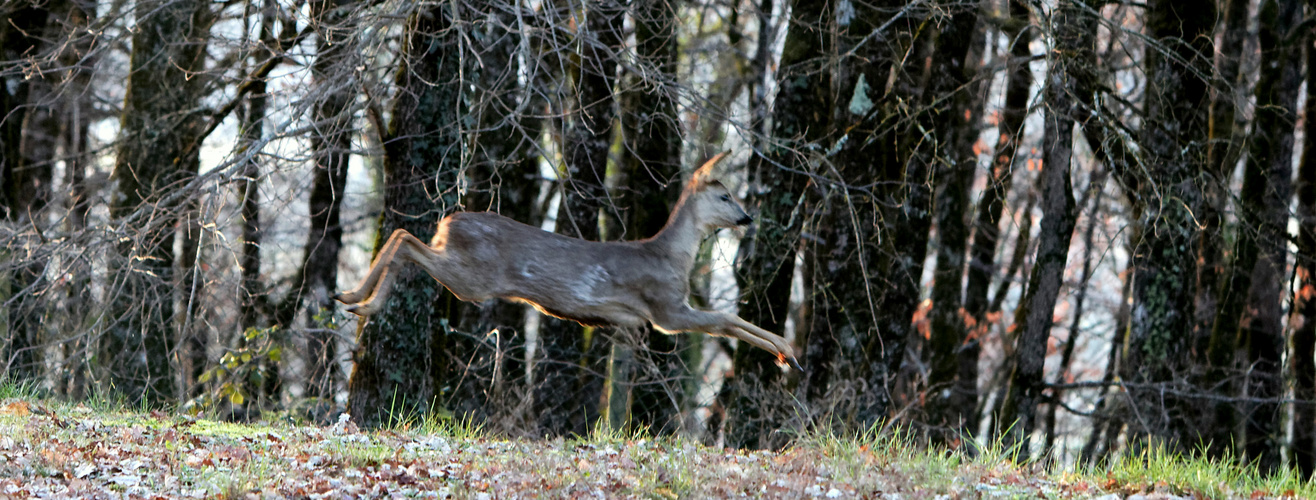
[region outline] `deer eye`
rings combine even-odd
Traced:
[[[731,202],[731,198],[729,194],[725,194],[719,197],[723,201]]]

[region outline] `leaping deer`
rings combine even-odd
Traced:
[[[644,240],[620,242],[594,242],[550,233],[491,212],[452,214],[441,220],[429,246],[404,229],[395,230],[379,253],[362,283],[354,290],[338,295],[336,299],[348,305],[348,311],[365,318],[378,312],[386,301],[396,276],[389,267],[410,261],[417,264],[462,300],[478,302],[494,297],[528,303],[542,313],[592,326],[643,327],[647,322],[665,334],[695,331],[739,339],[777,355],[778,363],[801,369],[788,341],[733,314],[695,309],[688,304],[689,278],[701,240],[717,229],[750,224],[752,220],[714,173],[715,166],[728,154],[724,151],[701,166],[687,183],[665,226],[654,236]]]

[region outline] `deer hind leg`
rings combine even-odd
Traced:
[[[397,278],[401,266],[411,262],[421,266],[429,275],[442,283],[441,274],[443,267],[440,252],[433,249],[409,233],[403,232],[397,239],[389,257],[378,276],[371,295],[364,300],[347,308],[349,312],[363,316],[373,315],[383,308]]]
[[[403,229],[396,229],[386,242],[370,267],[366,276],[358,287],[350,291],[339,294],[335,299],[349,305],[358,303],[365,299],[373,294],[381,277],[386,273],[396,254],[404,235],[410,236],[410,233]]]

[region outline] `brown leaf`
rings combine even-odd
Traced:
[[[9,415],[26,416],[32,413],[30,405],[24,401],[15,401],[0,407],[0,414]]]

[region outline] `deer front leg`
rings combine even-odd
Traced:
[[[756,326],[734,315],[718,312],[697,310],[687,305],[676,311],[665,311],[655,315],[652,321],[655,327],[664,332],[669,333],[688,331],[701,331],[714,335],[738,339],[776,355],[780,364],[789,365],[799,370],[804,371],[796,359],[792,345],[783,338]]]
[[[380,279],[387,271],[392,262],[404,235],[411,235],[405,229],[396,229],[386,242],[372,263],[366,276],[358,287],[350,291],[338,295],[334,298],[342,303],[350,305],[358,303],[370,296],[375,290]]]
[[[786,339],[753,324],[737,316],[732,315],[728,315],[737,327],[766,340],[773,343],[779,351],[785,353],[783,359],[779,359],[779,362],[787,362],[794,368],[803,372],[803,368],[798,363],[793,352],[793,348]]]

